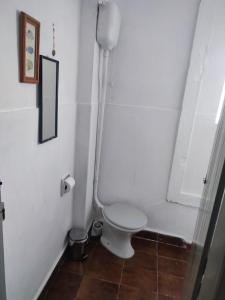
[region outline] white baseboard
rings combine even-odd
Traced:
[[[37,300],[44,288],[46,284],[54,270],[59,261],[64,253],[67,246],[67,243],[63,248],[59,254],[51,267],[47,273],[43,281],[36,294],[33,298],[33,300]]]
[[[188,244],[192,244],[193,241],[188,239],[183,236],[178,236],[177,234],[173,234],[170,232],[160,230],[156,230],[149,227],[146,227],[144,230],[157,233],[164,235],[167,235],[173,237],[179,238],[183,240]]]

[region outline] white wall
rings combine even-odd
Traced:
[[[149,217],[148,228],[154,230],[175,235],[181,236],[188,240],[192,239],[197,210],[171,204],[166,202],[168,183],[177,129],[181,108],[185,84],[196,21],[199,1],[193,0],[181,0],[164,1],[147,0],[135,1],[117,0],[122,16],[122,23],[121,34],[118,47],[112,52],[111,67],[105,119],[103,145],[100,178],[100,199],[105,204],[111,203],[115,200],[129,202],[143,209]]]
[[[73,0],[63,1],[55,0],[41,1],[11,0],[0,2],[0,34],[1,38],[0,73],[1,84],[0,111],[0,176],[3,181],[3,198],[6,208],[6,219],[4,223],[4,236],[6,279],[8,300],[30,300],[34,297],[49,271],[64,248],[66,235],[71,226],[72,220],[71,210],[73,197],[72,193],[60,198],[60,179],[68,173],[74,175],[74,152],[75,142],[76,96],[77,67],[79,27],[79,1]],[[18,24],[17,13],[20,9],[41,21],[41,27],[40,54],[51,55],[52,43],[52,21],[56,25],[56,59],[60,60],[59,81],[59,117],[58,138],[41,145],[37,144],[38,130],[38,117],[36,85],[19,83],[18,78]]]
[[[96,40],[97,5],[97,0],[83,0],[81,6],[80,36],[79,55],[78,91],[77,102],[76,144],[75,155],[76,164],[75,173],[76,180],[75,199],[73,209],[73,226],[87,231],[91,223],[93,212],[92,207],[93,201],[93,185],[94,173],[95,151],[97,119],[98,103],[98,63],[99,49]]]

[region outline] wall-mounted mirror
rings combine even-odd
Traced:
[[[58,113],[58,82],[59,62],[53,59],[49,58],[45,56],[40,56],[40,61],[39,96],[39,142],[43,143],[57,137]]]

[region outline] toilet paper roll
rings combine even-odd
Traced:
[[[75,184],[75,179],[71,176],[70,175],[68,176],[64,179],[64,193],[68,192],[74,188]]]

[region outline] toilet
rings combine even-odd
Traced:
[[[115,203],[108,206],[103,206],[102,212],[104,220],[103,225],[103,233],[101,239],[102,245],[106,248],[112,253],[119,257],[124,258],[131,258],[134,254],[134,250],[131,244],[131,239],[132,235],[144,229],[147,224],[147,217],[142,211],[135,207],[129,204],[119,203]]]

